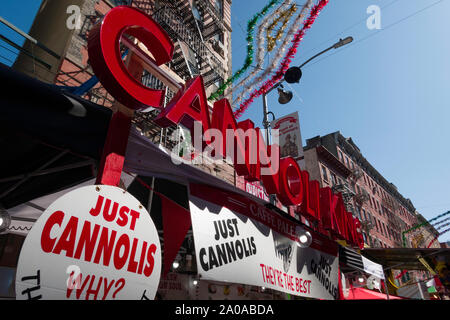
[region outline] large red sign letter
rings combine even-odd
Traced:
[[[165,30],[150,17],[144,13],[134,8],[126,6],[119,6],[110,10],[104,17],[101,23],[96,24],[89,32],[88,52],[91,66],[104,87],[115,98],[127,107],[136,110],[146,108],[149,106],[157,107],[161,107],[164,99],[164,91],[151,89],[145,86],[134,78],[127,70],[123,63],[120,51],[120,40],[123,34],[127,34],[135,37],[144,44],[153,56],[155,64],[159,66],[164,63],[168,62],[172,59],[174,47],[172,42]]]

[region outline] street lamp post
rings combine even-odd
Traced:
[[[292,93],[279,88],[281,86],[282,88],[282,86],[281,82],[278,82],[270,89],[267,92],[263,93],[263,114],[264,116],[263,121],[263,125],[265,129],[266,137],[266,144],[270,144],[269,137],[269,131],[270,123],[268,119],[268,115],[270,112],[273,116],[273,113],[268,111],[267,98],[267,94],[268,94],[273,90],[277,88],[278,88],[280,97],[279,100],[280,103],[284,104],[288,102],[292,99]],[[284,100],[280,102],[281,98],[285,99]]]
[[[292,92],[281,89],[279,87],[283,88],[282,83],[284,80],[288,83],[298,83],[302,75],[301,68],[312,60],[332,49],[337,49],[352,42],[354,38],[350,36],[340,40],[328,48],[320,52],[309,59],[302,64],[298,67],[295,66],[288,69],[284,75],[284,79],[279,81],[273,87],[263,94],[263,125],[265,129],[266,133],[266,143],[269,144],[269,131],[270,123],[268,120],[268,114],[269,114],[267,102],[267,95],[273,90],[277,88],[280,96],[279,100],[280,104],[284,104],[289,102],[292,98]]]

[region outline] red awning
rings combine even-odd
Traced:
[[[366,289],[362,288],[351,288],[347,297],[344,297],[345,300],[374,300],[372,299],[379,300],[387,300],[387,298],[386,294]],[[389,294],[389,299],[392,300],[398,299],[402,299],[404,298],[396,296],[390,295]]]

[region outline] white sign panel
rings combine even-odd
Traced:
[[[364,268],[364,270],[368,273],[373,275],[381,279],[384,279],[384,273],[382,265],[375,263],[368,259],[363,256],[361,256]]]
[[[191,217],[193,230],[198,272],[202,279],[252,285],[269,288],[295,295],[323,299],[338,299],[338,263],[337,254],[333,255],[311,248],[300,248],[296,242],[276,232],[265,225],[242,214],[191,195],[190,200]]]
[[[149,214],[136,198],[119,187],[103,186],[86,186],[67,193],[52,203],[35,223],[25,240],[19,258],[16,277],[16,299],[70,299],[89,300],[124,299],[154,299],[159,282],[161,266],[161,249],[157,231]]]
[[[273,139],[279,139],[280,153],[280,157],[285,157],[290,156],[297,160],[304,156],[303,151],[301,134],[299,121],[298,112],[295,112],[275,120],[271,122],[271,126]]]

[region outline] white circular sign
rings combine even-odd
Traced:
[[[148,212],[131,194],[117,187],[100,185],[83,187],[65,194],[50,205],[32,227],[24,242],[19,258],[16,277],[16,299],[70,299],[89,300],[124,299],[153,299],[156,294],[161,274],[161,248],[157,230]]]

